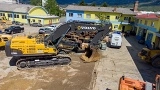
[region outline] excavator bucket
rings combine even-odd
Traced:
[[[99,51],[100,50],[96,48],[90,49],[92,48],[86,48],[85,53],[83,53],[80,57],[83,61],[87,63],[88,61],[88,63],[91,62],[95,62],[99,60],[100,60],[101,55]]]

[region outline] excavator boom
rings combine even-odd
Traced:
[[[70,51],[73,52],[71,51],[79,52],[84,51],[85,53],[81,55],[80,59],[81,58],[84,62],[89,62],[96,61],[100,59],[100,54],[98,50],[100,45],[100,43],[112,29],[112,24],[108,23],[103,26],[95,24],[87,24],[83,22],[68,22],[70,23],[66,23],[57,28],[55,32],[50,34],[46,39],[45,37],[45,42],[51,41],[54,45],[57,45],[57,49],[58,47],[59,51],[64,50],[66,52],[65,50],[68,49],[69,46],[71,49]],[[65,28],[69,28],[67,27],[71,27],[69,31],[66,32],[64,29]],[[85,47],[83,47],[84,42],[85,43],[87,43]],[[60,39],[62,40],[59,40]],[[58,46],[59,45],[61,46]]]

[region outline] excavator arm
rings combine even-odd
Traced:
[[[100,59],[100,54],[98,53],[96,53],[99,47],[100,43],[112,29],[112,25],[110,23],[103,26],[95,24],[87,24],[84,22],[68,22],[70,23],[65,23],[58,27],[55,32],[51,33],[48,37],[46,37],[44,41],[47,43],[50,42],[52,42],[56,48],[60,51],[62,50],[66,50],[70,48],[72,49],[70,51],[80,52],[81,51],[85,51],[85,54],[82,54],[82,55],[81,59],[87,62],[96,61]],[[85,43],[89,44],[84,49],[82,45]],[[85,57],[89,59],[84,59]],[[94,55],[94,59],[93,61],[93,57]],[[96,57],[98,58],[95,58]]]

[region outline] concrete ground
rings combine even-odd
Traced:
[[[154,83],[155,77],[156,74],[160,74],[160,69],[155,68],[148,64],[140,60],[137,54],[144,46],[140,44],[137,43],[137,41],[134,36],[130,36],[130,37],[123,38],[123,40],[122,47],[119,49],[109,48],[108,47],[106,51],[102,51],[103,58],[98,62],[97,62],[95,66],[96,78],[93,85],[93,90],[118,90],[119,82],[120,77],[124,75],[125,76],[134,79],[139,80],[146,81]]]

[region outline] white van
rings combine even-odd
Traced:
[[[109,40],[108,44],[110,44],[107,46],[112,47],[121,48],[122,42],[122,35],[118,33],[111,33],[109,36]]]

